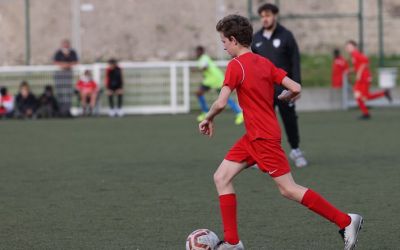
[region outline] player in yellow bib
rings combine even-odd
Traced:
[[[206,114],[209,110],[207,103],[205,99],[204,94],[210,90],[210,89],[214,89],[219,92],[222,87],[224,78],[224,74],[222,71],[206,53],[205,55],[205,48],[199,45],[196,49],[198,67],[203,73],[203,81],[196,93],[202,113],[197,117],[198,122],[204,120]],[[232,98],[229,97],[228,104],[236,115],[235,124],[239,125],[243,123],[243,114],[240,108]]]

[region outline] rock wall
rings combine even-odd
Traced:
[[[80,0],[81,4],[92,4],[94,11],[81,11],[80,18],[81,45],[80,56],[82,62],[104,61],[111,57],[115,57],[121,60],[180,60],[193,58],[193,48],[200,44],[205,45],[212,56],[221,58],[225,55],[215,30],[216,21],[224,15],[234,13],[248,15],[247,0],[146,0]],[[72,4],[75,0],[30,0],[31,30],[31,64],[50,64],[53,54],[63,38],[72,38],[73,23]],[[302,52],[307,53],[330,53],[333,47],[342,46],[347,39],[358,39],[358,24],[356,18],[329,19],[289,19],[285,18],[280,21],[294,32]],[[24,0],[0,0],[0,65],[10,65],[23,64],[25,60],[25,35]],[[293,14],[355,13],[358,8],[358,1],[338,0],[279,0],[282,15]],[[384,30],[385,50],[386,54],[400,54],[400,32],[396,32],[400,24],[400,2],[396,0],[384,0]],[[369,53],[376,53],[378,48],[377,7],[377,0],[364,0],[365,50]],[[254,12],[258,5],[266,1],[254,0]],[[259,21],[254,21],[255,29],[259,28]]]

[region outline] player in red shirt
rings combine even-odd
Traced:
[[[349,71],[349,66],[347,62],[341,55],[339,49],[334,49],[333,53],[334,57],[334,60],[332,66],[332,88],[337,89],[338,89],[342,88],[343,84],[343,78],[346,73],[347,75],[348,69]]]
[[[5,117],[10,118],[13,116],[14,110],[14,97],[8,93],[8,91],[6,87],[1,87],[0,90],[0,117]]]
[[[214,133],[214,118],[223,110],[232,91],[236,90],[239,102],[243,110],[246,133],[230,150],[214,174],[214,181],[218,192],[224,230],[224,241],[220,242],[216,249],[223,250],[240,250],[245,248],[239,239],[237,227],[237,208],[236,197],[233,185],[233,178],[243,170],[256,163],[262,171],[269,174],[275,182],[282,195],[287,198],[298,202],[334,223],[338,226],[345,243],[345,249],[353,249],[362,223],[362,216],[355,214],[346,214],[337,209],[317,193],[305,187],[296,184],[290,172],[289,164],[281,145],[281,133],[274,109],[274,84],[282,84],[286,89],[278,98],[287,101],[295,101],[299,96],[301,86],[286,76],[286,72],[276,67],[267,59],[251,52],[249,48],[252,41],[252,26],[247,18],[236,15],[229,15],[218,22],[216,28],[220,35],[224,48],[233,58],[229,63],[226,70],[224,84],[218,98],[213,104],[204,121],[199,124],[200,133],[211,137]]]
[[[98,90],[96,82],[92,79],[92,75],[90,70],[85,70],[83,75],[76,84],[76,87],[80,94],[80,99],[83,112],[83,115],[91,115],[95,107],[97,96]],[[89,100],[89,110],[88,112],[86,108],[88,98]]]
[[[391,103],[392,99],[389,90],[384,90],[373,93],[369,91],[372,79],[372,76],[369,69],[369,61],[367,57],[358,50],[356,41],[350,40],[346,44],[346,51],[351,55],[352,59],[353,67],[356,74],[356,78],[355,83],[353,89],[355,98],[362,112],[361,119],[369,119],[370,115],[368,109],[365,104],[366,101],[383,97],[386,97]]]

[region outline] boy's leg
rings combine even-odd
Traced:
[[[203,113],[207,113],[209,110],[204,94],[208,91],[209,91],[210,88],[202,84],[196,92],[196,96],[197,96],[200,107]]]
[[[363,91],[358,89],[355,89],[354,92],[354,98],[355,98],[360,109],[364,117],[368,117],[369,116],[369,112],[367,107],[365,103]]]
[[[288,198],[299,202],[313,211],[334,223],[340,228],[339,232],[343,239],[344,243],[344,250],[353,250],[356,244],[359,232],[363,222],[362,216],[355,214],[346,214],[336,208],[321,196],[312,190],[301,186],[295,183],[290,173],[273,178],[283,195]]]
[[[122,107],[123,99],[123,95],[122,94],[118,94],[117,97],[117,105],[118,109],[121,109]]]
[[[90,96],[90,104],[92,111],[94,110],[96,103],[97,96],[97,92],[95,91],[93,91]]]
[[[314,212],[334,223],[341,229],[343,229],[349,225],[351,221],[350,216],[336,208],[326,200],[320,195],[312,190],[296,184],[290,172],[286,174],[275,178],[273,178],[279,189],[282,195],[287,198],[298,202],[305,206]]]
[[[359,107],[361,111],[364,116],[368,116],[369,115],[369,111],[362,97],[358,98],[356,100]]]
[[[381,90],[383,91],[378,91],[374,93],[369,93],[371,92],[366,93],[366,96],[367,100],[371,100],[383,97],[387,96],[386,95],[386,91],[385,91]]]
[[[118,109],[121,109],[123,104],[123,90],[124,89],[120,88],[116,90],[117,98],[117,105]]]
[[[81,90],[80,95],[81,106],[83,110],[84,113],[85,111],[86,105],[87,99],[86,101],[87,95],[82,91]]]
[[[108,90],[107,92],[109,104],[110,109],[114,109],[114,101],[113,94],[114,94],[112,90]]]
[[[355,86],[357,86],[357,90],[361,91],[362,94],[366,101],[367,100],[371,100],[383,97],[386,97],[390,102],[391,100],[390,90],[385,90],[377,91],[374,93],[370,93],[371,78],[370,77],[368,78],[363,78],[356,83]]]
[[[85,116],[86,114],[87,98],[87,94],[83,92],[80,93],[81,97],[81,101],[82,111],[82,115]]]
[[[247,167],[247,163],[245,162],[240,163],[227,160],[224,159],[217,170],[214,175],[214,180],[219,196],[220,208],[222,219],[224,231],[224,241],[234,245],[239,243],[237,224],[237,206],[236,197],[232,182],[234,177]]]

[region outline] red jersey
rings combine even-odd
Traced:
[[[332,87],[335,88],[341,88],[343,85],[343,76],[346,71],[348,71],[349,66],[347,62],[343,57],[339,56],[340,57],[335,58],[332,65]]]
[[[95,91],[97,88],[97,84],[92,80],[90,80],[86,81],[81,79],[77,82],[76,86],[79,91],[90,92]]]
[[[280,84],[287,73],[283,70],[277,67],[267,59],[254,53],[248,52],[231,60],[227,67],[225,75],[224,86],[228,86],[232,91],[236,89],[239,103],[243,111],[245,127],[250,140],[254,140],[258,138],[269,139],[281,139],[281,132],[274,108],[274,84]]]
[[[354,69],[356,72],[360,69],[361,65],[366,64],[366,65],[361,76],[361,79],[367,79],[372,76],[369,70],[369,61],[367,57],[363,54],[357,50],[355,50],[351,53],[352,59],[352,61]]]
[[[14,106],[14,97],[11,95],[7,95],[3,96],[0,96],[0,103],[1,111],[0,113],[2,114],[13,111]]]

